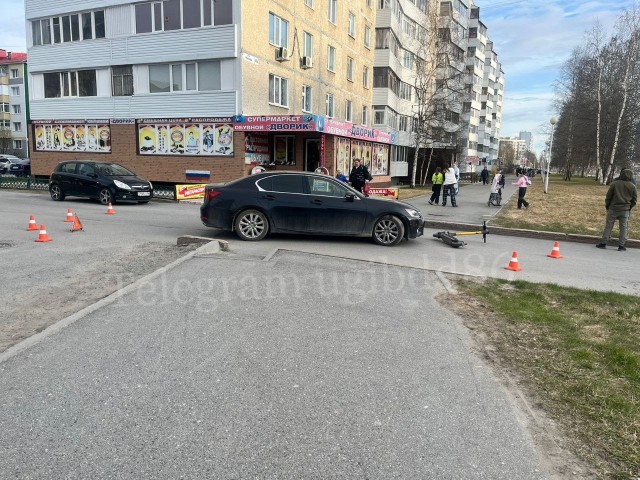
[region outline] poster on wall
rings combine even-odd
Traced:
[[[336,159],[336,170],[340,171],[344,174],[348,176],[351,169],[350,160],[350,140],[344,138],[336,137],[335,147],[336,151],[335,157]]]
[[[362,163],[366,166],[370,173],[374,174],[374,170],[372,168],[372,144],[364,141],[361,145]]]
[[[287,136],[274,136],[274,160],[276,164],[282,165],[287,163]]]
[[[200,155],[217,155],[230,156],[234,155],[233,146],[233,126],[227,118],[211,119],[145,119],[138,123],[139,154]]]
[[[34,131],[35,137],[35,150],[40,151],[79,151],[110,152],[111,148],[110,135],[110,125],[105,122],[104,124],[94,123],[90,123],[70,122],[60,123],[41,121],[34,121],[35,125]]]
[[[245,135],[245,164],[266,165],[269,163],[270,157],[268,132],[255,132],[249,133],[248,131]]]
[[[388,175],[388,169],[389,147],[388,145],[376,144],[374,147],[374,157],[372,168],[372,175]]]

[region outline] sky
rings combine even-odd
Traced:
[[[635,0],[476,0],[475,4],[480,8],[480,19],[487,26],[489,38],[494,42],[494,49],[505,73],[505,93],[503,101],[503,118],[501,136],[517,136],[520,131],[530,131],[534,135],[532,149],[541,154],[548,136],[548,123],[553,114],[554,83],[560,76],[560,68],[575,47],[584,42],[586,32],[599,20],[609,38],[615,22],[625,8],[631,8]],[[24,0],[0,0],[0,48],[11,51],[26,51],[24,9]]]

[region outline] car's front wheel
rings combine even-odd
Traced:
[[[99,199],[100,203],[104,205],[108,205],[109,203],[114,204],[115,200],[113,195],[110,189],[106,188],[104,188],[100,190],[99,195]]]
[[[403,239],[405,230],[404,225],[398,217],[390,215],[388,215],[381,218],[375,223],[373,231],[373,240],[378,244],[384,246],[393,246],[398,244]]]
[[[267,235],[269,228],[269,223],[265,214],[257,210],[250,209],[244,211],[237,215],[234,224],[234,229],[239,238],[246,241],[255,241],[262,240]]]
[[[65,196],[65,195],[60,186],[56,184],[52,184],[49,189],[52,200],[56,201],[60,201],[64,200]]]

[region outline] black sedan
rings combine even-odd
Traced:
[[[87,197],[97,199],[104,205],[122,200],[143,203],[149,202],[153,196],[153,188],[152,183],[135,175],[135,174],[119,164],[93,161],[89,160],[78,160],[58,163],[50,177],[49,184],[50,197],[55,201],[62,201],[67,196]]]
[[[206,226],[235,232],[240,239],[250,241],[262,240],[268,233],[284,233],[334,235],[372,237],[377,244],[388,246],[396,245],[404,238],[415,238],[423,234],[423,218],[421,212],[411,205],[403,202],[365,196],[344,183],[326,175],[296,172],[266,172],[235,180],[225,184],[210,184],[206,186],[204,203],[201,209],[201,219]]]

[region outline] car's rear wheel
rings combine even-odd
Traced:
[[[108,205],[109,203],[114,204],[115,200],[113,195],[111,191],[107,188],[104,188],[100,190],[99,195],[99,199],[100,203],[104,205]]]
[[[65,196],[65,195],[60,186],[56,184],[52,184],[49,188],[51,198],[55,201],[60,201],[64,200]]]
[[[393,246],[398,244],[403,239],[405,230],[404,225],[398,217],[390,215],[388,215],[379,219],[374,225],[373,240],[378,244],[384,246]]]
[[[237,215],[234,224],[234,229],[239,238],[246,241],[255,241],[262,240],[267,235],[269,228],[269,223],[265,214],[257,210],[250,209],[244,211]]]

